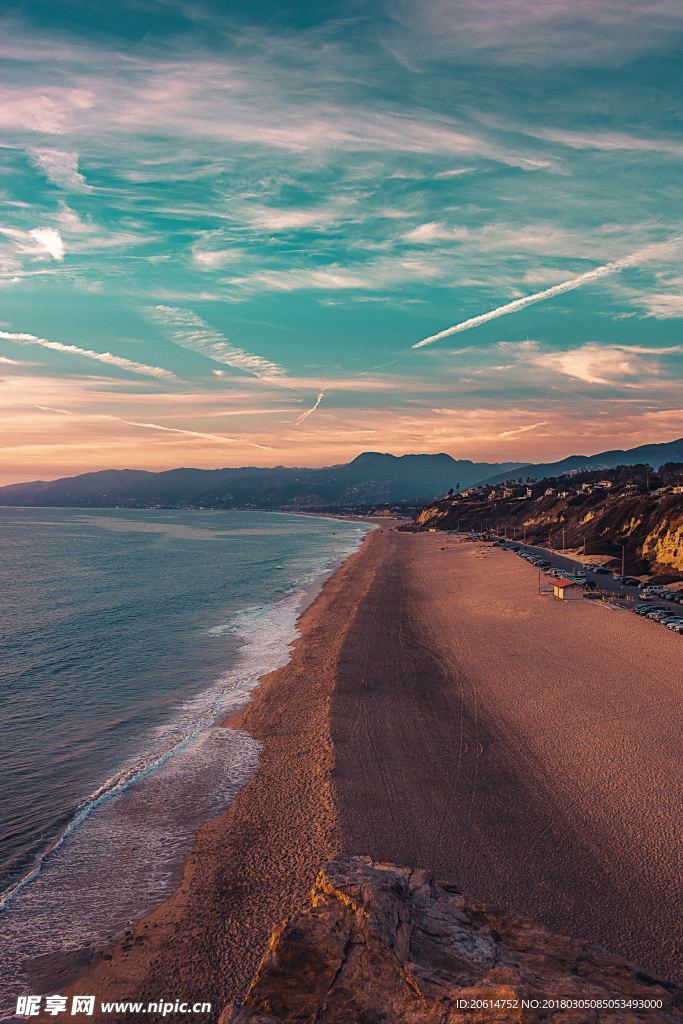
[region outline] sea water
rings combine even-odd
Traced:
[[[173,887],[180,861],[198,824],[225,808],[258,763],[258,744],[245,733],[219,728],[220,719],[244,701],[260,675],[286,664],[298,617],[314,585],[356,548],[369,527],[355,522],[273,513],[226,511],[24,509],[0,508],[0,994],[0,1017],[11,1015],[18,994],[38,991],[62,953],[100,945],[165,896]]]

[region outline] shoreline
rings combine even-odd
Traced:
[[[147,1000],[176,997],[198,1002],[211,1001],[216,1012],[244,994],[266,947],[274,924],[306,906],[310,888],[321,865],[338,849],[340,841],[331,784],[332,754],[329,717],[338,659],[348,626],[349,597],[353,595],[357,608],[374,575],[380,529],[368,531],[358,547],[320,584],[299,616],[290,659],[286,666],[261,677],[246,703],[220,720],[220,726],[244,732],[262,745],[258,767],[226,810],[203,824],[195,834],[191,849],[184,859],[177,885],[169,897],[132,925],[115,943],[99,951],[91,964],[72,963],[67,994],[87,992],[106,999]]]
[[[17,965],[11,960],[2,974],[19,986],[17,991],[61,992],[109,953],[107,948],[124,937],[137,922],[145,918],[172,895],[180,881],[183,863],[188,855],[197,829],[227,809],[235,794],[235,779],[254,772],[254,758],[247,758],[247,767],[234,771],[211,805],[204,797],[210,790],[202,788],[197,791],[196,811],[188,806],[187,813],[181,807],[187,793],[185,782],[172,794],[168,783],[164,797],[168,807],[178,809],[169,813],[168,828],[155,832],[157,816],[154,806],[150,806],[152,836],[160,839],[164,845],[159,849],[164,873],[158,868],[160,857],[138,844],[140,867],[134,888],[129,884],[127,871],[122,863],[121,884],[125,885],[126,899],[120,911],[114,883],[106,901],[100,905],[112,908],[99,923],[97,907],[90,906],[82,920],[95,920],[95,926],[82,935],[77,928],[67,930],[72,937],[71,947],[61,952],[59,935],[55,934],[56,941],[42,941],[39,935],[29,949],[17,953]],[[286,592],[274,599],[272,607],[277,619],[270,615],[268,602],[263,606],[268,613],[264,623],[247,622],[234,658],[231,652],[225,673],[219,673],[216,695],[223,684],[229,688],[220,700],[212,701],[212,718],[202,720],[202,729],[190,738],[189,749],[207,750],[213,749],[217,775],[228,771],[232,763],[224,751],[258,746],[249,737],[224,731],[221,727],[226,716],[243,709],[265,674],[285,666],[290,659],[292,646],[299,636],[298,622],[325,584],[348,558],[359,550],[371,529],[347,524],[345,529],[338,529],[332,545],[323,545],[319,554]],[[153,797],[138,786],[129,789],[127,775],[124,780],[124,822],[145,815],[144,802],[159,797],[159,782],[152,782]],[[14,944],[21,942],[22,932],[27,926],[20,906],[12,935]],[[17,892],[40,876],[42,864],[33,868],[28,879],[22,875]],[[11,1011],[9,996],[5,993],[0,1016]],[[179,781],[186,779],[187,758],[182,756]],[[169,755],[163,750],[158,764],[163,768]],[[130,806],[131,794],[139,791],[137,806]],[[90,849],[90,863],[97,863],[97,851]],[[183,753],[188,742],[184,737],[177,750]],[[61,839],[43,859],[47,858],[61,844]],[[147,775],[147,765],[140,769],[142,777]],[[107,863],[111,860],[103,849],[102,854]],[[93,894],[96,888],[87,883],[89,892]],[[72,831],[70,822],[63,835]],[[158,779],[158,773],[152,771],[152,779]],[[274,625],[274,641],[269,640]],[[98,901],[94,894],[89,902]],[[239,683],[232,692],[236,679]]]
[[[69,991],[122,1000],[184,999],[214,1003],[214,1020],[227,1004],[242,999],[276,925],[308,906],[310,890],[319,868],[338,852],[428,869],[479,899],[523,915],[558,933],[584,940],[675,982],[681,959],[675,947],[675,787],[669,754],[681,737],[675,655],[681,640],[654,630],[635,616],[601,616],[590,601],[571,608],[536,593],[534,570],[507,553],[464,542],[446,549],[425,535],[378,529],[329,577],[299,620],[300,633],[287,666],[261,678],[248,704],[226,717],[224,727],[245,731],[263,745],[259,767],[226,811],[199,828],[175,893],[122,937]]]

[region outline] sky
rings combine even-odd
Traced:
[[[230,4],[176,0],[39,0],[5,3],[0,16],[0,483],[57,477],[105,468],[165,469],[179,466],[326,465],[347,461],[362,451],[440,452],[481,461],[541,461],[683,436],[683,133],[683,6],[676,0],[415,0]]]

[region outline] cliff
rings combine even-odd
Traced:
[[[592,555],[607,555],[621,560],[621,544],[625,545],[626,569],[631,573],[655,575],[666,580],[675,580],[683,574],[683,495],[674,493],[633,493],[627,490],[597,490],[592,493],[582,492],[575,484],[553,480],[534,488],[530,496],[493,497],[490,488],[471,495],[444,498],[423,508],[414,521],[418,528],[477,530],[492,528],[499,533],[507,532],[507,537],[549,547],[583,550]]]
[[[551,1021],[555,1024],[669,1022],[683,1020],[683,992],[584,943],[556,935],[513,914],[499,911],[463,895],[457,888],[425,872],[372,861],[365,857],[338,856],[320,873],[311,893],[311,908],[276,930],[243,1005],[227,1007],[219,1024],[381,1024],[478,1024]],[[662,1000],[664,1009],[597,1009],[584,1004],[575,1009],[543,1009],[544,1001],[555,1000]]]

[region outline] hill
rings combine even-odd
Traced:
[[[188,507],[288,509],[362,508],[384,503],[423,503],[455,486],[468,487],[494,472],[508,473],[517,469],[518,463],[475,463],[468,460],[457,460],[446,454],[397,456],[366,451],[347,464],[318,469],[278,467],[274,468],[247,467],[210,470],[183,468],[158,473],[135,470],[107,470],[63,479],[10,485],[0,489],[0,505],[102,507]]]
[[[576,455],[554,463],[522,464],[517,462],[483,463],[455,459],[447,453],[395,455],[377,452],[364,452],[348,463],[318,469],[282,467],[249,467],[214,469],[180,468],[162,472],[135,470],[107,470],[54,480],[15,484],[0,488],[0,505],[98,507],[192,507],[300,510],[366,510],[378,505],[422,505],[451,489],[462,490],[481,483],[496,484],[511,477],[533,481],[592,468],[599,469],[645,462],[656,468],[667,462],[683,461],[683,438],[669,443],[642,446],[631,450],[603,452],[592,456]]]
[[[546,479],[530,485],[482,485],[426,506],[415,519],[415,527],[421,529],[492,531],[532,544],[596,555],[611,556],[617,565],[624,550],[626,571],[639,575],[655,575],[666,581],[683,580],[683,466],[682,462],[665,464],[656,471],[647,465],[621,466],[611,470],[588,471]]]
[[[627,450],[611,450],[592,455],[574,455],[555,462],[523,465],[518,468],[517,475],[534,480],[555,477],[583,470],[599,470],[613,468],[623,465],[648,464],[656,469],[666,463],[683,461],[683,437],[670,442],[645,445]],[[506,472],[495,473],[481,482],[493,484],[504,482],[506,478]]]

